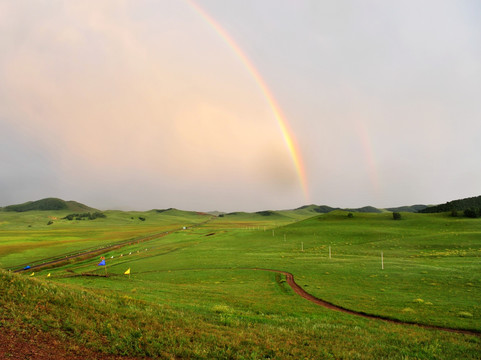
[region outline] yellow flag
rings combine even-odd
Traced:
[[[130,274],[130,268],[129,268],[123,273],[127,275],[128,274]]]
[[[48,273],[47,277],[50,277],[51,275],[52,274]]]
[[[33,271],[30,276],[34,276],[35,273]]]

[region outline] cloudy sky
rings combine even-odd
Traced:
[[[0,206],[48,197],[76,200],[101,209],[148,209],[174,207],[189,210],[255,210],[293,208],[310,203],[344,207],[373,206],[382,207],[417,204],[433,204],[481,194],[481,3],[476,0],[377,1],[269,0],[84,0],[0,0]]]

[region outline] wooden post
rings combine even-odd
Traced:
[[[303,246],[303,242],[301,242],[301,250],[304,251]]]
[[[381,251],[381,257],[382,271],[384,268],[383,255],[383,251]]]

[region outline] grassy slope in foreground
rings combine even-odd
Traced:
[[[253,300],[262,304],[263,297],[268,296],[272,312],[248,311],[240,312],[226,304],[216,305],[210,312],[178,311],[167,305],[158,305],[109,292],[90,290],[57,284],[44,280],[25,277],[0,270],[0,325],[21,332],[47,332],[60,339],[68,339],[101,352],[165,358],[175,357],[205,359],[219,359],[223,358],[242,359],[276,358],[283,359],[316,358],[355,358],[362,359],[383,358],[398,359],[415,358],[438,359],[477,359],[481,348],[480,339],[472,336],[431,331],[415,327],[409,327],[362,319],[316,307],[298,297],[275,281],[275,274],[255,273],[254,279],[260,287]],[[284,310],[282,314],[274,310],[278,307]]]

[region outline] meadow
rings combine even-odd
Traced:
[[[2,272],[2,320],[2,326],[43,329],[62,337],[70,337],[99,351],[110,353],[163,358],[229,358],[248,359],[271,358],[314,358],[477,359],[481,351],[480,335],[469,335],[363,318],[322,308],[295,294],[282,275],[259,269],[273,269],[291,272],[299,285],[314,296],[351,310],[407,322],[481,332],[481,221],[438,214],[402,213],[402,220],[394,221],[391,213],[355,213],[351,219],[343,210],[320,215],[304,210],[251,214],[235,213],[221,217],[176,211],[140,213],[106,212],[108,218],[74,223],[60,220],[49,226],[43,225],[45,218],[37,221],[24,218],[26,214],[0,214],[2,234],[0,266],[4,268],[84,249],[168,231],[167,235],[105,251],[107,267],[97,266],[100,257],[77,259],[53,268],[18,275]],[[68,305],[69,315],[57,318],[55,314],[64,312]],[[53,216],[39,212],[28,216]],[[36,247],[34,242],[50,244]],[[31,294],[27,299],[18,292]],[[50,245],[61,241],[62,246]]]

